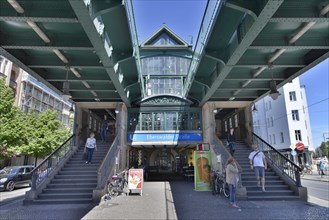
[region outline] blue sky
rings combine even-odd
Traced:
[[[193,45],[196,41],[207,2],[206,0],[133,0],[134,13],[139,42],[142,43],[159,29],[164,22],[171,30],[188,43],[190,43],[193,36]],[[329,59],[327,59],[301,76],[300,81],[301,85],[305,85],[310,117],[314,147],[319,146],[323,140],[323,132],[329,132],[329,99],[328,101],[329,94],[328,87],[329,81],[328,77],[329,73]],[[327,133],[325,137],[329,137]]]

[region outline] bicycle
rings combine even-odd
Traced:
[[[313,173],[312,169],[308,166],[307,166],[302,169],[304,170],[302,170],[300,175],[301,175],[302,178],[305,174],[312,175]]]
[[[111,177],[111,179],[113,181],[108,181],[107,190],[108,193],[106,194],[104,199],[107,200],[111,198],[119,195],[123,193],[126,193],[124,194],[128,195],[127,188],[128,190],[128,182],[126,178],[126,170],[123,171]]]
[[[223,195],[227,198],[229,198],[229,193],[230,195],[229,188],[229,187],[227,183],[226,184],[225,176],[224,172],[222,175],[219,171],[215,171],[213,172],[212,187],[212,194],[214,195],[223,193]]]

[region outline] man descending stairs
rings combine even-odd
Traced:
[[[242,167],[241,181],[242,186],[246,187],[247,195],[247,200],[289,200],[300,199],[300,197],[296,195],[282,179],[268,166],[267,170],[265,170],[265,184],[266,192],[263,192],[261,187],[257,186],[257,182],[254,171],[250,167],[250,161],[248,157],[252,150],[247,145],[240,141],[237,141],[235,145],[235,150],[234,157],[238,163]]]
[[[108,151],[110,147],[110,144],[104,145],[106,144],[101,145],[97,144],[97,150],[94,151],[91,164],[85,164],[85,158],[83,158],[84,150],[84,146],[79,147],[77,151],[69,160],[64,166],[52,180],[33,203],[48,204],[80,203],[92,203],[92,199],[93,189],[95,189],[97,185],[97,170]]]

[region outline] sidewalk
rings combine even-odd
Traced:
[[[315,173],[311,175],[306,175],[300,178],[303,179],[309,180],[320,181],[329,182],[329,176],[327,175],[322,176],[322,177],[316,173]]]
[[[172,181],[170,182],[145,182],[144,185],[143,195],[121,196],[113,198],[107,201],[102,201],[96,205],[65,205],[46,205],[40,206],[36,205],[22,206],[22,202],[18,202],[0,207],[0,215],[3,220],[24,219],[28,220],[32,219],[39,220],[50,219],[63,220],[86,219],[84,220],[95,219],[170,219],[175,220],[196,219],[200,220],[217,219],[245,219],[243,220],[256,219],[290,219],[302,220],[315,219],[320,220],[329,218],[329,208],[327,208],[301,201],[237,201],[241,209],[235,209],[230,207],[229,200],[220,196],[213,196],[209,191],[195,191],[193,183],[185,181]]]

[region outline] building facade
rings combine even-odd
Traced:
[[[259,136],[275,148],[284,154],[292,158],[296,162],[303,164],[307,163],[311,164],[311,159],[310,152],[314,152],[314,148],[312,138],[311,128],[308,110],[307,97],[306,99],[305,87],[300,85],[299,78],[296,78],[289,83],[285,85],[278,90],[281,95],[275,100],[268,96],[265,97],[254,104],[256,109],[252,112],[253,118],[253,131]],[[297,155],[293,156],[291,154],[291,145],[294,145],[298,142],[302,142],[305,146],[304,151],[297,151]]]
[[[60,94],[58,94],[42,83],[17,66],[9,60],[4,57],[0,56],[0,75],[5,78],[6,84],[8,86],[12,89],[14,93],[15,105],[19,107],[23,112],[28,113],[32,109],[38,114],[49,109],[54,111],[57,113],[57,117],[65,126],[69,127],[73,126],[70,123],[70,117],[73,118],[73,114],[69,112],[73,104],[68,101],[65,101]]]

